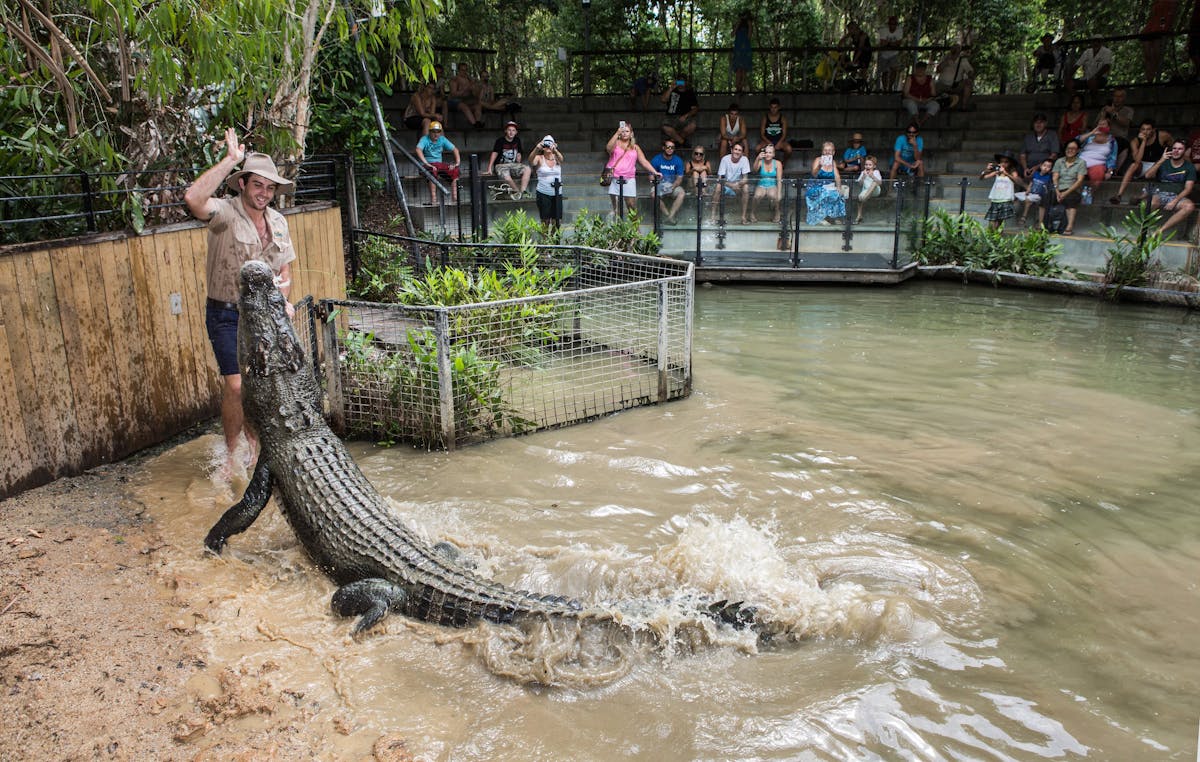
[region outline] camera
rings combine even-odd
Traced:
[[[545,140],[540,144],[544,147],[548,148],[553,146],[555,144],[551,141],[549,140]]]

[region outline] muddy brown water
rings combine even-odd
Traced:
[[[334,586],[311,567],[273,506],[217,560],[198,552],[203,536],[234,495],[207,476],[217,437],[204,436],[161,455],[139,489],[178,553],[174,570],[211,603],[201,628],[215,667],[275,664],[274,681],[331,715],[352,716],[359,730],[323,753],[332,758],[366,753],[379,733],[402,733],[419,759],[1039,759],[1192,759],[1196,752],[1200,686],[1200,511],[1200,385],[1197,317],[1181,311],[1112,306],[1086,299],[924,283],[880,290],[739,288],[698,288],[693,397],[558,431],[499,441],[449,454],[352,444],[357,461],[401,517],[427,538],[457,543],[482,573],[516,586],[598,602],[646,600],[645,620],[672,618],[670,600],[687,593],[749,601],[787,624],[797,641],[758,648],[746,633],[724,633],[636,652],[618,673],[553,688],[528,687],[496,673],[513,646],[501,627],[452,632],[392,617],[373,635],[355,641],[327,606]],[[541,641],[525,641],[521,658],[537,663]]]

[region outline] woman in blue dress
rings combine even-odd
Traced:
[[[751,18],[749,12],[743,12],[738,18],[733,31],[733,51],[731,61],[731,68],[734,72],[735,84],[735,92],[741,93],[749,92],[748,77],[752,67]]]
[[[807,210],[806,215],[806,223],[810,225],[827,224],[841,220],[846,214],[845,200],[840,192],[841,178],[834,159],[835,147],[833,142],[824,142],[820,155],[813,160],[810,179],[805,192]]]

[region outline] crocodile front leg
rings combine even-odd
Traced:
[[[403,587],[379,578],[368,578],[349,583],[339,588],[331,598],[331,608],[338,616],[347,616],[362,615],[352,630],[352,634],[356,635],[375,625],[392,609],[401,609],[408,594]]]
[[[230,536],[243,532],[254,522],[271,497],[273,486],[273,481],[265,456],[260,452],[258,462],[241,500],[226,511],[209,532],[204,542],[207,549],[215,554],[219,555]]]

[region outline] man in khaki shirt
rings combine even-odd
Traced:
[[[295,186],[279,175],[270,157],[256,152],[248,155],[231,127],[225,134],[226,154],[219,162],[201,175],[186,191],[184,199],[193,216],[208,223],[206,326],[223,381],[221,417],[227,451],[226,466],[232,473],[233,459],[241,434],[245,434],[249,450],[246,466],[256,455],[257,443],[255,435],[245,424],[242,406],[240,369],[237,362],[238,277],[242,264],[250,260],[260,260],[270,265],[276,274],[276,281],[285,298],[289,295],[291,280],[291,263],[296,257],[284,216],[269,206],[277,192],[288,193]],[[231,198],[213,198],[222,182],[238,196]],[[230,175],[230,171],[245,158],[242,169]],[[288,302],[289,317],[295,312]]]

